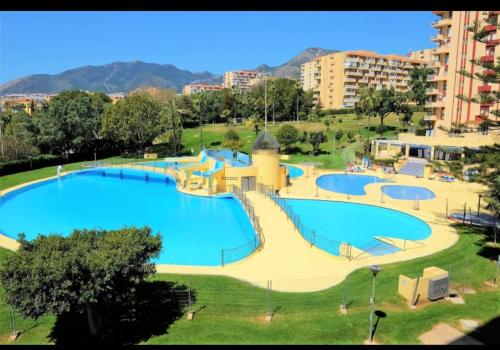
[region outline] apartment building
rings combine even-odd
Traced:
[[[373,86],[378,89],[393,87],[398,91],[404,91],[408,89],[410,80],[409,73],[414,67],[426,66],[427,62],[397,55],[383,55],[368,51],[344,51],[317,57],[319,70],[317,76],[316,86],[314,92],[316,102],[324,109],[354,108],[359,99],[359,89],[364,86]]]
[[[318,84],[320,72],[320,59],[315,59],[311,61],[301,64],[300,71],[300,80],[301,86],[304,91],[310,90],[314,90],[318,88]]]
[[[207,91],[222,90],[224,87],[221,85],[201,84],[202,83],[198,84],[189,84],[184,86],[183,89],[183,94],[185,95],[189,95],[200,92]]]
[[[240,70],[238,71],[229,71],[224,74],[223,87],[226,88],[231,88],[235,87],[241,91],[248,90],[251,86],[251,82],[257,77],[258,73],[257,71],[249,70]]]
[[[407,57],[416,60],[424,61],[426,62],[430,62],[433,60],[433,56],[435,52],[436,48],[428,48],[430,49],[425,49],[413,51],[410,51],[407,55]]]
[[[490,113],[493,104],[481,104],[464,101],[456,96],[463,96],[467,98],[477,97],[480,92],[494,91],[499,89],[499,84],[483,84],[480,80],[468,78],[456,72],[464,70],[473,74],[483,74],[483,68],[474,64],[471,60],[477,60],[495,62],[500,53],[497,47],[500,41],[496,25],[489,23],[497,23],[500,11],[432,11],[438,18],[432,23],[432,27],[436,29],[436,35],[431,39],[438,44],[433,55],[431,66],[436,72],[427,78],[434,82],[435,86],[427,91],[429,98],[426,106],[432,108],[431,112],[423,118],[432,125],[427,134],[434,135],[445,132],[439,129],[440,125],[448,130],[454,124],[463,124],[476,125],[488,118],[492,119],[496,117]],[[479,43],[472,38],[472,33],[466,29],[476,21],[480,21],[480,27],[488,33],[484,43]]]

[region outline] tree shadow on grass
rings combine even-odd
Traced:
[[[196,298],[194,292],[189,293],[186,285],[176,285],[170,282],[154,281],[152,282],[144,282],[137,286],[135,295],[124,302],[107,303],[99,308],[102,321],[102,332],[92,339],[89,334],[86,312],[68,312],[58,317],[49,337],[57,345],[89,345],[93,344],[106,345],[129,345],[145,341],[151,337],[167,333],[169,326],[182,316],[186,307],[189,303],[189,295],[193,304]]]

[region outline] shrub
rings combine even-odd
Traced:
[[[230,148],[231,150],[235,150],[239,148],[241,145],[241,140],[239,135],[238,132],[231,128],[225,133],[224,138],[224,146]]]
[[[341,114],[350,114],[355,113],[355,109],[353,108],[351,109],[345,108],[343,109],[330,109],[324,110],[324,114],[326,115]]]
[[[312,145],[313,149],[313,155],[319,154],[318,153],[320,144],[323,143],[327,142],[328,139],[326,135],[321,131],[317,132],[313,131],[311,133],[310,131],[308,142]]]
[[[283,124],[279,129],[276,135],[277,140],[279,143],[281,145],[287,150],[297,142],[299,138],[299,132],[297,128],[290,124]]]

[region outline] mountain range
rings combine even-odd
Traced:
[[[86,66],[68,70],[58,74],[37,74],[13,80],[0,85],[0,95],[11,94],[46,93],[56,93],[64,90],[77,89],[92,91],[99,91],[107,93],[122,92],[128,92],[140,87],[151,86],[162,88],[171,88],[181,92],[183,86],[190,83],[202,83],[218,84],[222,83],[222,76],[206,72],[192,72],[180,69],[170,64],[147,63],[139,61],[131,62],[114,62],[109,64],[96,66]],[[260,72],[269,72],[273,76],[298,79],[300,75],[300,65],[318,56],[338,51],[319,48],[308,48],[284,64],[273,67],[263,64],[254,69]]]

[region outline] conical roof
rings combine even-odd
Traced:
[[[259,135],[252,146],[253,151],[262,149],[279,151],[280,146],[279,145],[279,144],[273,136],[266,130]]]

